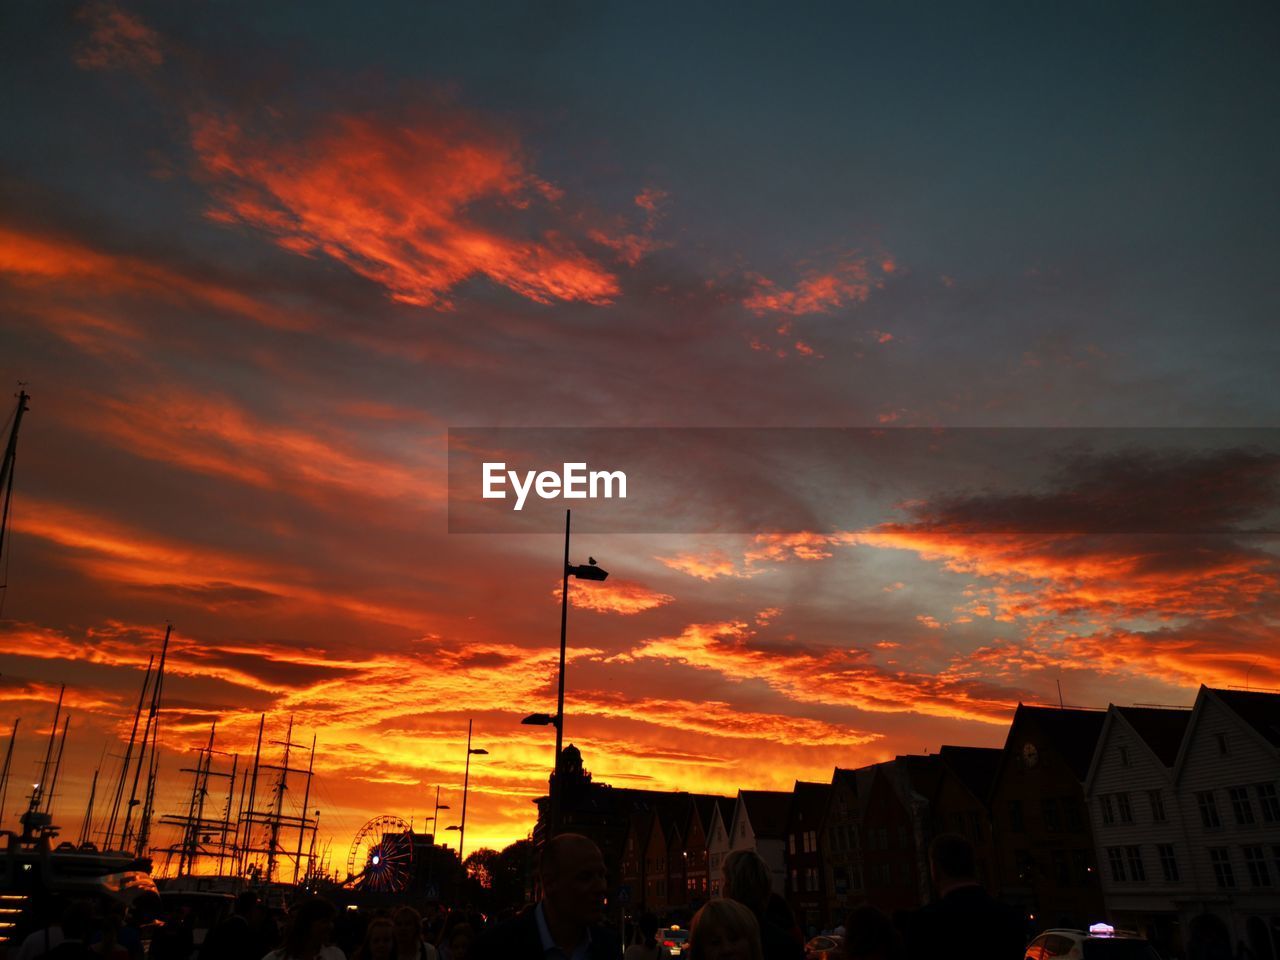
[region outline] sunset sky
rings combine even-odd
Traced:
[[[716,483],[646,490],[650,528],[614,524],[607,505],[575,504],[574,563],[596,556],[610,580],[573,587],[565,733],[599,781],[720,793],[771,788],[946,743],[998,746],[1019,700],[1075,704],[1192,704],[1199,683],[1280,688],[1280,389],[1280,227],[1280,18],[1273,4],[736,5],[529,3],[65,3],[9,2],[0,20],[0,384],[6,417],[20,380],[33,398],[21,434],[0,616],[0,730],[22,718],[3,826],[11,828],[35,777],[61,682],[72,718],[56,819],[75,838],[95,765],[113,776],[147,661],[172,621],[158,812],[181,812],[194,753],[216,718],[219,749],[249,755],[262,712],[270,738],[318,739],[314,800],[337,867],[362,822],[389,813],[424,824],[438,787],[458,822],[468,719],[487,755],[472,764],[466,847],[500,846],[527,835],[552,762],[553,730],[519,725],[527,712],[554,712],[562,535],[528,530],[449,533],[449,428],[641,428],[631,452],[678,475],[697,459],[672,428],[875,428],[875,437],[912,437],[911,450],[864,471],[801,470],[774,445],[739,445]]]

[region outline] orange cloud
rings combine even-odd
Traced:
[[[220,284],[201,279],[141,258],[101,252],[71,238],[33,232],[0,223],[0,274],[7,274],[15,284],[45,287],[56,282],[59,290],[99,298],[104,295],[157,295],[169,302],[186,303],[194,301],[277,328],[298,330],[310,325],[305,319],[289,311],[281,310]],[[101,310],[101,303],[95,299],[94,310]]]
[[[422,628],[426,616],[419,610],[375,602],[350,594],[313,585],[313,571],[274,565],[214,548],[153,535],[59,503],[27,499],[28,510],[14,521],[14,529],[66,548],[62,561],[99,581],[140,589],[165,591],[189,602],[216,607],[226,603],[252,602],[271,603],[284,599],[320,609],[336,609],[377,622]]]
[[[611,657],[609,662],[623,663],[646,658],[674,661],[696,669],[711,671],[737,681],[759,680],[794,702],[850,706],[873,712],[910,713],[994,723],[1006,722],[1011,704],[1017,704],[1018,693],[948,669],[935,674],[885,670],[872,664],[866,651],[855,649],[809,649],[794,643],[767,645],[756,641],[756,632],[743,621],[728,621],[688,625],[678,636],[648,639],[628,652]]]
[[[283,490],[315,502],[336,493],[399,501],[417,509],[441,502],[447,494],[426,462],[413,466],[359,450],[356,441],[330,425],[323,428],[327,435],[268,421],[226,398],[200,394],[171,385],[127,397],[98,399],[78,421],[138,456],[265,489]]]
[[[384,288],[396,302],[448,310],[454,288],[473,277],[483,277],[535,302],[575,301],[608,304],[619,293],[616,277],[582,253],[559,230],[534,228],[531,213],[539,209],[553,214],[559,191],[530,173],[516,144],[459,121],[433,117],[392,124],[354,116],[329,117],[308,137],[279,142],[248,132],[236,119],[207,115],[192,117],[192,144],[216,197],[209,216],[264,231],[285,248],[307,256],[327,255]],[[501,230],[481,211],[497,214],[511,226]]]
[[[571,603],[576,608],[583,608],[597,612],[631,615],[654,609],[672,602],[675,598],[668,594],[662,593],[632,582],[611,580],[606,582],[576,581],[571,585]],[[560,601],[562,584],[557,583],[552,592],[555,599]]]
[[[810,271],[792,289],[785,289],[766,277],[757,275],[752,278],[757,289],[743,301],[745,307],[756,314],[781,313],[796,316],[829,312],[866,301],[882,281],[874,277],[867,258],[855,255],[844,258],[834,269],[827,272]]]

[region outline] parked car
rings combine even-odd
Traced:
[[[1031,941],[1026,950],[1024,960],[1161,960],[1159,955],[1146,939],[1132,933],[1118,932],[1106,924],[1094,924],[1086,931],[1075,929],[1051,929],[1045,931]]]
[[[837,935],[819,935],[809,940],[805,945],[805,960],[824,960],[841,955],[844,943],[844,938]]]

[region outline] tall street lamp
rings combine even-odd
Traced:
[[[551,796],[551,828],[550,833],[553,837],[559,830],[562,816],[563,773],[562,762],[566,652],[568,581],[570,575],[579,579],[599,582],[607,579],[609,573],[598,566],[594,558],[590,556],[586,565],[572,565],[569,559],[571,510],[566,510],[564,562],[563,568],[557,712],[554,716],[541,713],[532,714],[522,720],[522,725],[554,725],[556,729],[556,744]]]
[[[467,756],[464,777],[464,786],[463,801],[459,831],[459,860],[463,861],[463,846],[464,842],[468,791],[469,785],[469,772],[470,756],[475,755],[488,755],[488,751],[482,748],[472,748],[472,721],[468,720]]]

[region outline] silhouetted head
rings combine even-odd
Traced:
[[[693,918],[690,933],[690,960],[763,960],[760,927],[755,915],[747,906],[732,899],[713,899],[701,908]]]
[[[539,873],[543,889],[543,902],[550,919],[584,928],[599,921],[602,915],[606,884],[606,869],[601,851],[591,839],[579,834],[565,833],[548,840],[542,851],[539,863]]]
[[[767,864],[755,851],[737,850],[729,853],[723,862],[723,888],[724,896],[744,904],[757,914],[762,913],[768,903],[772,888],[772,876]]]

